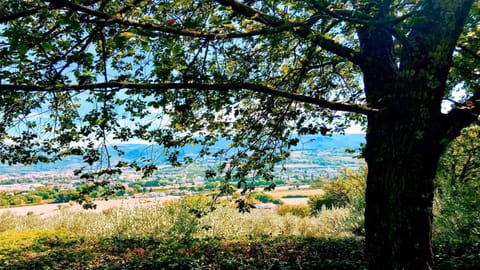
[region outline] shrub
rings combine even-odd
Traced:
[[[159,228],[159,232],[164,237],[170,239],[175,239],[175,241],[189,241],[198,233],[201,228],[201,218],[212,213],[214,209],[212,198],[205,195],[189,195],[191,196],[186,196],[179,200],[173,200],[165,202],[162,205],[154,207],[161,217],[156,219],[163,220],[164,228]]]
[[[191,196],[186,196],[182,198],[179,202],[179,206],[183,209],[189,212],[194,214],[197,218],[199,218],[205,215],[214,209],[214,201],[212,201],[212,199],[205,195],[189,195]]]
[[[63,203],[68,202],[74,198],[78,197],[78,192],[73,190],[63,190],[58,193],[57,194],[55,198],[55,203]]]
[[[42,201],[42,197],[37,195],[27,195],[27,199],[28,203],[34,203],[32,204],[40,203]]]
[[[364,207],[364,196],[366,184],[366,173],[364,169],[360,171],[355,171],[345,168],[343,172],[339,174],[336,180],[326,182],[320,187],[324,190],[324,194],[320,196],[311,196],[308,203],[311,208],[313,214],[317,214],[323,208],[330,209],[334,207],[345,207],[350,206],[356,208],[360,211],[363,211]]]
[[[254,193],[253,196],[253,198],[263,203],[271,203],[279,205],[283,204],[283,202],[279,199],[277,199],[268,194],[262,193]]]
[[[1,198],[0,199],[0,207],[6,206],[10,205],[10,203],[7,199]]]
[[[312,213],[315,214],[319,212],[323,207],[330,209],[334,207],[345,207],[348,202],[348,197],[346,193],[342,184],[336,181],[334,182],[332,181],[325,185],[324,184],[324,188],[325,194],[323,195],[310,197],[308,203],[312,210]]]
[[[25,196],[20,196],[18,195],[14,197],[11,203],[11,204],[16,206],[23,205],[27,203],[27,198],[26,200]]]
[[[449,245],[457,243],[472,244],[476,244],[480,242],[480,216],[478,211],[480,204],[480,126],[473,126],[463,130],[461,134],[450,144],[441,158],[439,164],[435,183],[436,187],[435,201],[434,240],[440,241]]]
[[[468,184],[463,184],[463,186],[460,185],[448,187],[443,187],[445,188],[441,194],[438,194],[437,207],[437,214],[434,221],[434,227],[435,237],[444,242],[476,243],[480,242],[480,216],[478,213],[478,208],[480,204],[480,191]]]
[[[364,196],[366,185],[366,167],[359,171],[354,171],[346,168],[340,175],[339,173],[337,180],[326,182],[323,183],[322,188],[324,190],[324,194],[320,196],[313,196],[309,198],[308,204],[310,207],[313,215],[317,215],[325,209],[331,209],[337,207],[344,207],[349,209],[350,213],[346,222],[348,223],[352,232],[357,235],[364,235],[364,218],[365,200]]]
[[[300,217],[306,217],[311,215],[311,209],[309,206],[303,205],[283,205],[279,207],[278,211],[277,211],[279,215],[283,216],[289,214]]]

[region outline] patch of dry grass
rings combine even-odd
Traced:
[[[321,189],[301,189],[299,190],[275,190],[268,192],[264,192],[269,195],[270,195],[275,198],[279,199],[283,198],[287,196],[304,196],[308,197],[313,196],[320,196],[324,194],[324,191]]]

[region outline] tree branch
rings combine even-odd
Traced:
[[[103,91],[107,88],[116,91],[122,89],[152,90],[159,91],[166,91],[172,89],[191,89],[221,91],[238,90],[243,89],[258,93],[262,93],[267,95],[281,97],[295,101],[319,106],[319,107],[338,111],[342,111],[363,114],[367,115],[379,111],[378,109],[370,108],[364,105],[336,102],[288,92],[272,87],[259,84],[245,83],[222,83],[216,84],[194,83],[175,83],[153,84],[143,83],[121,82],[107,82],[101,83],[80,85],[76,84],[59,86],[44,86],[26,85],[4,84],[0,84],[0,91],[53,91],[94,90]]]
[[[104,25],[115,24],[119,24],[132,27],[136,27],[151,30],[168,34],[191,37],[199,37],[209,39],[219,39],[240,38],[256,36],[264,34],[273,34],[292,29],[298,25],[296,24],[290,24],[282,25],[274,29],[270,29],[266,28],[249,32],[237,33],[213,33],[203,32],[186,29],[181,29],[174,27],[152,23],[146,23],[130,18],[122,18],[118,16],[111,16],[103,12],[89,8],[85,6],[77,4],[64,0],[49,0],[50,3],[58,7],[64,7],[74,11],[77,11],[103,19],[96,22]],[[122,9],[119,13],[122,13],[126,9]]]
[[[104,22],[102,21],[100,22],[107,25],[110,24],[117,24],[151,30],[163,33],[176,35],[190,37],[196,37],[208,39],[223,39],[240,38],[249,37],[267,34],[273,34],[282,32],[291,29],[295,28],[295,25],[285,25],[273,29],[265,28],[248,32],[230,33],[213,33],[203,32],[185,29],[179,29],[179,28],[152,23],[144,23],[137,20],[132,19],[120,18],[114,18]]]
[[[106,19],[110,19],[110,16],[103,12],[89,8],[88,7],[65,0],[47,0],[47,2],[49,2],[53,5],[59,7],[64,7],[68,8],[72,10],[79,11],[99,18]]]
[[[217,0],[218,3],[224,6],[232,7],[232,10],[236,12],[263,24],[274,27],[279,26],[285,23],[285,21],[279,18],[272,16],[266,14],[256,9],[237,1],[233,0]]]
[[[50,3],[59,7],[64,7],[91,15],[104,20],[98,21],[98,23],[107,24],[122,24],[122,25],[147,29],[169,34],[192,37],[199,37],[209,39],[217,39],[240,38],[269,34],[273,34],[296,29],[296,33],[305,38],[309,35],[310,30],[303,32],[304,28],[308,28],[314,20],[319,18],[314,16],[306,22],[302,23],[293,23],[265,14],[260,11],[242,3],[234,0],[217,0],[219,4],[231,7],[233,11],[243,15],[266,25],[270,27],[254,31],[241,33],[208,33],[184,29],[179,29],[175,27],[161,25],[153,23],[146,23],[136,20],[127,18],[113,17],[105,13],[65,0],[49,0]],[[323,48],[329,51],[347,59],[355,64],[360,66],[363,62],[356,51],[337,43],[330,39],[326,38],[319,34],[317,34],[314,39],[317,44]],[[301,27],[303,31],[298,31]]]
[[[312,31],[310,28],[311,23],[309,19],[309,22],[296,25],[297,30],[295,33],[304,38],[310,39],[315,43],[326,50],[347,59],[360,67],[364,62],[362,57],[360,57],[359,53],[332,40],[323,36],[321,33],[314,34],[314,38],[309,38]],[[274,28],[279,27],[283,27],[293,25],[290,22],[265,14],[258,10],[234,0],[217,0],[217,2],[223,5],[231,7],[233,11],[234,11],[247,17],[251,17],[257,21]],[[318,16],[313,16],[312,21],[314,22]]]
[[[480,93],[477,93],[462,105],[458,105],[453,109],[446,115],[444,117],[442,127],[446,129],[444,129],[447,139],[452,140],[458,136],[463,128],[467,127],[475,122],[480,120]]]
[[[461,45],[457,45],[457,46],[459,49],[458,51],[462,52],[462,51],[479,61],[480,61],[480,55],[477,54],[477,53],[470,49],[465,46]]]
[[[27,10],[12,14],[5,15],[0,17],[0,23],[4,23],[21,18],[33,15],[37,13],[40,9],[41,8],[36,8],[28,10]]]
[[[358,10],[331,9],[330,9],[322,5],[316,0],[311,0],[310,2],[315,8],[317,10],[325,15],[338,20],[355,24],[368,25],[388,25],[392,26],[398,24],[418,13],[415,10],[399,17],[385,17],[381,19],[377,19],[368,14],[362,12]],[[387,2],[383,5],[388,6],[391,4]]]
[[[364,58],[361,54],[356,51],[342,45],[330,39],[325,37],[321,34],[317,34],[312,38],[312,42],[318,44],[322,48],[328,51],[346,59],[350,61],[356,65],[361,67],[365,62]]]

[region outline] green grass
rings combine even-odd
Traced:
[[[28,243],[24,242],[21,250],[10,250],[6,257],[0,257],[0,269],[301,269],[333,269],[366,269],[363,254],[363,244],[360,239],[350,238],[333,239],[301,237],[274,237],[238,240],[227,240],[215,238],[207,239],[194,239],[183,243],[162,241],[158,239],[132,238],[104,238],[98,241],[85,241],[81,239],[65,240],[66,235],[58,237],[47,231],[29,234]]]

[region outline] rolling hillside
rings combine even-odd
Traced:
[[[348,134],[344,135],[335,135],[330,137],[322,136],[303,136],[297,146],[292,149],[292,155],[286,163],[295,168],[295,164],[311,164],[316,166],[336,168],[343,165],[348,166],[352,163],[357,164],[359,160],[352,159],[354,155],[345,153],[345,149],[350,149],[357,150],[365,140],[364,134]],[[0,164],[0,175],[23,175],[38,172],[67,172],[85,166],[81,157],[73,156],[52,164],[41,164],[25,166],[21,165],[15,165],[11,166]],[[122,144],[119,148],[126,153],[122,157],[114,156],[113,160],[120,160],[131,161],[138,160],[142,157],[146,156],[154,158],[157,165],[168,165],[166,157],[162,155],[163,148],[159,146],[151,146],[143,144]],[[194,155],[199,152],[202,146],[187,146],[182,149],[181,155]],[[214,148],[226,147],[228,142],[222,139]]]

